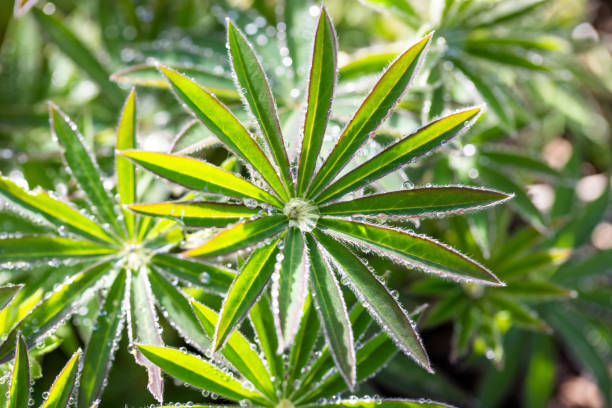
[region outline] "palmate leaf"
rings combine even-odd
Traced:
[[[13,238],[8,238],[0,240],[0,262],[9,261],[33,261],[49,259],[97,257],[98,256],[116,253],[116,249],[107,247],[93,242],[53,236],[35,235],[37,236],[25,236]]]
[[[177,220],[187,226],[212,227],[226,226],[231,223],[256,215],[262,209],[256,208],[250,208],[242,205],[218,202],[188,201],[183,202],[172,202],[145,204],[134,204],[129,206],[129,209],[137,213],[152,216],[160,216]]]
[[[78,407],[87,408],[100,397],[104,388],[104,384],[112,363],[114,349],[119,340],[119,336],[123,323],[123,307],[126,295],[126,282],[127,276],[125,270],[121,270],[116,277],[108,292],[94,324],[94,329],[86,347],[80,382],[78,397]]]
[[[225,294],[230,286],[235,277],[235,272],[231,270],[201,262],[197,262],[189,259],[182,258],[167,254],[159,253],[154,255],[151,261],[153,265],[168,274],[170,274],[179,279],[194,285],[203,287],[213,292],[221,294]]]
[[[130,271],[134,273],[130,280],[130,307],[135,313],[128,313],[128,333],[130,344],[141,343],[146,343],[153,346],[159,346],[163,345],[163,341],[161,337],[161,330],[156,317],[154,299],[149,281],[147,268],[144,265],[139,271]],[[140,353],[139,349],[134,348],[133,352],[137,363],[143,366],[147,370],[148,376],[148,389],[158,402],[163,402],[163,380],[160,368],[153,364]]]
[[[263,394],[272,399],[275,399],[275,389],[265,365],[246,337],[244,337],[239,331],[234,331],[228,338],[226,344],[221,350],[222,355],[247,379]],[[191,305],[203,329],[210,338],[214,337],[215,328],[218,321],[218,315],[213,310],[202,304],[192,300]]]
[[[300,326],[292,344],[289,356],[289,366],[287,370],[289,381],[293,380],[301,376],[302,370],[306,368],[310,361],[311,354],[317,340],[320,327],[318,316],[311,293],[308,294],[300,318]],[[332,367],[334,363],[328,351],[328,356],[331,361]]]
[[[279,339],[277,338],[274,323],[274,318],[270,302],[264,293],[259,299],[251,308],[249,315],[249,319],[253,327],[261,349],[266,358],[268,370],[271,376],[277,379],[281,378],[284,370],[283,356],[277,353],[279,343]]]
[[[429,152],[454,137],[469,124],[480,111],[480,108],[471,108],[439,119],[422,128],[393,145],[339,179],[319,194],[314,194],[318,203],[329,201],[365,185],[407,164],[415,158]]]
[[[153,270],[149,272],[149,281],[151,285],[152,292],[158,304],[162,309],[167,318],[170,323],[188,343],[203,353],[210,349],[212,336],[208,336],[202,332],[200,324],[198,320],[194,314],[189,301],[181,290],[176,287],[157,271]]]
[[[300,197],[306,190],[314,172],[326,129],[337,79],[337,41],[335,31],[326,9],[322,6],[315,36],[308,88],[307,106],[303,129],[303,140],[299,160],[297,180],[297,193]]]
[[[77,376],[79,369],[79,363],[81,356],[81,350],[77,350],[73,355],[55,380],[48,393],[48,395],[42,407],[43,408],[66,408],[68,405],[75,386]]]
[[[226,107],[211,94],[189,79],[168,68],[159,67],[175,90],[178,98],[187,105],[192,112],[234,153],[245,160],[255,169],[282,199],[288,199],[288,192],[273,166],[247,130]]]
[[[275,321],[278,333],[278,337],[281,342],[278,349],[284,349],[290,345],[299,327],[300,320],[308,292],[308,277],[309,268],[307,252],[302,233],[298,228],[293,227],[288,230],[283,249],[283,257],[281,267],[273,281],[272,292],[273,308],[275,312]]]
[[[144,356],[154,363],[158,365],[166,372],[179,380],[198,388],[208,391],[233,400],[241,400],[246,399],[265,404],[267,400],[262,396],[247,389],[237,380],[228,374],[211,364],[193,355],[175,349],[155,346],[137,344],[136,346]]]
[[[493,190],[461,186],[449,186],[447,187],[428,187],[371,195],[348,201],[343,201],[321,206],[319,210],[321,215],[339,216],[366,215],[377,215],[381,214],[394,216],[415,217],[426,217],[480,210],[503,202],[512,197],[506,194]]]
[[[275,102],[267,78],[259,61],[251,45],[239,29],[228,18],[227,23],[227,30],[229,49],[232,66],[238,82],[242,89],[242,94],[259,125],[275,160],[284,184],[288,188],[293,186],[289,172],[289,162],[285,148]]]
[[[371,248],[383,254],[421,269],[427,272],[461,281],[470,281],[488,285],[504,285],[488,269],[455,250],[432,239],[410,232],[375,225],[322,217],[319,221],[319,226],[331,234],[345,239],[351,242]]]
[[[353,335],[345,303],[338,283],[331,268],[323,257],[320,250],[312,237],[307,235],[306,240],[311,259],[311,286],[317,308],[328,344],[332,355],[345,381],[351,389],[355,386],[356,378],[355,352]]]
[[[406,312],[388,290],[370,270],[352,253],[343,245],[336,240],[321,233],[316,233],[315,236],[328,253],[338,264],[343,275],[347,277],[360,302],[367,306],[371,314],[380,324],[383,329],[391,336],[402,351],[428,370],[432,371],[426,352],[410,318]]]
[[[127,151],[120,153],[143,167],[163,177],[196,191],[202,191],[217,194],[222,194],[242,198],[250,198],[262,202],[266,202],[278,206],[282,206],[277,198],[246,180],[231,173],[206,162],[187,157],[162,153],[135,151]]]
[[[0,363],[4,363],[12,358],[14,351],[14,346],[18,333],[22,334],[27,344],[32,345],[36,344],[40,339],[44,338],[81,304],[86,300],[87,291],[99,281],[101,277],[111,269],[111,264],[103,262],[93,266],[79,274],[55,291],[34,309],[14,327],[0,347]]]
[[[0,177],[0,195],[9,200],[13,203],[43,218],[58,227],[65,228],[74,233],[94,240],[109,243],[117,243],[116,239],[110,235],[100,226],[89,218],[67,204],[54,198],[47,193],[41,190],[29,192],[19,186],[9,179],[4,177]]]
[[[95,160],[86,147],[82,136],[78,133],[76,125],[62,112],[55,105],[49,104],[50,122],[53,135],[61,146],[64,158],[73,176],[79,184],[92,205],[93,212],[97,214],[103,222],[109,224],[115,233],[123,236],[125,232],[119,224],[115,215],[114,204],[110,196],[104,187],[100,176],[101,172]]]
[[[21,408],[29,406],[30,392],[30,375],[28,353],[28,349],[25,340],[21,334],[19,333],[16,337],[17,342],[16,347],[15,359],[11,376],[7,402],[7,408]]]
[[[308,190],[311,195],[315,195],[331,181],[336,174],[342,169],[366,140],[378,127],[391,112],[410,83],[415,74],[429,42],[433,34],[429,34],[398,57],[388,68],[368,95],[349,123],[347,124],[336,145],[314,178]]]
[[[199,247],[186,251],[183,255],[192,257],[197,256],[205,257],[224,254],[237,250],[262,241],[284,230],[287,224],[287,220],[285,216],[277,215],[264,217],[251,221],[241,222],[221,232]]]
[[[136,108],[135,91],[133,88],[125,102],[122,111],[117,131],[117,138],[116,149],[120,151],[123,150],[134,149],[137,147],[136,138]],[[124,157],[116,156],[116,167],[117,187],[120,205],[133,204],[136,200],[136,174],[134,164]],[[128,238],[133,239],[136,233],[135,217],[133,213],[123,208],[122,208],[124,220],[128,234]]]
[[[215,330],[213,342],[213,351],[220,349],[231,334],[246,316],[252,306],[260,296],[275,269],[277,249],[279,239],[255,250],[250,256],[247,262],[232,284],[223,303],[219,318]]]

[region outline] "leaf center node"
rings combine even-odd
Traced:
[[[306,200],[299,198],[293,198],[288,201],[283,210],[283,213],[287,216],[290,226],[299,228],[301,231],[308,232],[312,231],[316,225],[319,217],[318,208]]]

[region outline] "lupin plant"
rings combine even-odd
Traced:
[[[116,157],[117,197],[105,188],[96,160],[90,153],[75,124],[54,105],[50,105],[50,124],[57,142],[61,145],[66,166],[87,200],[78,204],[41,189],[29,191],[7,177],[0,177],[0,195],[18,208],[55,229],[40,235],[5,235],[0,240],[0,262],[15,273],[23,263],[49,262],[55,284],[35,306],[15,325],[4,322],[10,315],[1,315],[3,326],[10,331],[3,333],[0,349],[0,362],[8,362],[12,357],[19,332],[28,348],[40,344],[63,322],[83,307],[87,307],[96,294],[100,295],[83,358],[83,366],[78,395],[78,407],[88,407],[101,396],[111,364],[125,323],[130,345],[135,341],[163,345],[156,309],[158,305],[186,340],[202,351],[210,346],[208,340],[200,335],[197,322],[190,312],[185,313],[176,304],[185,301],[176,286],[179,280],[220,292],[226,290],[235,273],[219,267],[177,258],[167,251],[178,244],[183,235],[174,222],[167,220],[157,222],[120,208],[120,205],[135,202],[137,184],[136,169],[130,161],[122,157]],[[117,149],[136,148],[136,98],[133,90],[125,101],[117,133]],[[134,349],[135,360],[148,370],[150,391],[158,401],[162,401],[163,383],[160,371]],[[33,278],[41,285],[40,276],[36,274]],[[163,289],[164,297],[158,294]],[[27,268],[24,275],[28,278]]]
[[[333,357],[327,346],[314,347],[319,333],[314,307],[309,297],[301,321],[300,330],[305,341],[295,342],[287,359],[276,353],[275,347],[282,339],[276,336],[268,300],[264,296],[254,307],[251,316],[258,322],[254,326],[259,344],[254,344],[238,330],[233,332],[218,353],[208,355],[206,359],[183,350],[149,345],[136,345],[144,355],[175,379],[201,390],[203,395],[209,399],[222,399],[250,407],[292,408],[303,407],[345,407],[442,408],[448,405],[426,400],[384,399],[378,396],[351,397],[344,399],[339,396],[347,390],[341,374],[334,369]],[[363,306],[357,302],[349,315],[355,334],[362,342],[357,352],[357,380],[361,382],[373,375],[385,365],[396,351],[392,340],[383,332],[368,332],[371,320]],[[205,333],[212,339],[219,316],[214,310],[192,299],[191,305]],[[167,407],[213,407],[213,405],[195,405],[191,402],[186,404],[176,403]],[[263,356],[258,353],[258,349],[263,350]]]
[[[335,30],[326,10],[322,7],[315,33],[304,122],[300,135],[301,149],[295,158],[287,154],[274,100],[263,68],[246,38],[231,21],[227,21],[228,47],[236,82],[246,105],[260,130],[255,136],[209,91],[174,70],[159,66],[180,101],[225,144],[228,149],[246,164],[250,180],[198,159],[173,154],[128,150],[120,154],[160,176],[195,191],[219,195],[218,201],[198,200],[130,205],[130,209],[139,214],[167,217],[190,227],[223,228],[206,242],[182,253],[185,257],[220,258],[244,250],[253,249],[226,294],[212,338],[212,351],[221,350],[270,283],[273,314],[279,341],[278,352],[283,352],[293,344],[304,305],[311,293],[331,353],[339,371],[350,388],[357,382],[355,338],[337,275],[341,276],[374,318],[400,349],[429,371],[431,366],[413,322],[396,298],[356,250],[377,253],[403,265],[457,281],[486,285],[502,285],[495,275],[482,265],[446,245],[420,234],[386,225],[386,221],[443,215],[481,209],[507,200],[510,196],[497,191],[459,186],[428,187],[373,194],[368,189],[372,182],[438,148],[467,128],[480,112],[480,107],[466,109],[441,118],[408,135],[357,167],[349,167],[349,162],[395,107],[418,70],[432,36],[428,35],[400,55],[388,67],[346,126],[326,160],[318,166],[337,78]],[[367,194],[354,199],[354,193],[363,189]]]

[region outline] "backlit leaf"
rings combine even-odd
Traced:
[[[23,408],[29,406],[30,392],[30,377],[28,353],[28,349],[22,334],[17,335],[16,353],[11,376],[9,389],[7,397],[7,408]]]
[[[117,130],[117,137],[116,150],[136,149],[136,108],[135,91],[133,88],[124,104]],[[117,188],[119,195],[119,201],[120,205],[133,204],[136,200],[136,177],[135,166],[131,161],[124,157],[117,155],[115,159],[116,165]],[[122,207],[124,220],[129,238],[134,238],[136,232],[135,219],[134,214]]]
[[[31,261],[45,259],[89,257],[108,255],[116,252],[116,249],[111,248],[88,241],[52,236],[36,235],[38,236],[25,236],[17,238],[8,238],[0,240],[0,262],[9,261]]]
[[[147,204],[134,204],[129,206],[129,209],[137,213],[152,216],[160,216],[176,220],[187,226],[211,227],[222,226],[256,215],[261,209],[257,208],[251,208],[241,205],[218,202],[190,201],[180,202],[167,202]]]
[[[42,407],[43,408],[63,408],[67,407],[74,389],[79,368],[79,363],[81,355],[81,350],[78,350],[71,358],[55,380]]]

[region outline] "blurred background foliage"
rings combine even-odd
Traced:
[[[383,68],[408,44],[431,30],[437,30],[425,65],[401,104],[367,146],[375,152],[432,119],[466,105],[485,103],[488,109],[475,128],[431,157],[379,181],[388,190],[431,184],[483,185],[516,194],[510,204],[467,216],[412,221],[407,227],[439,238],[483,263],[509,285],[502,288],[451,284],[373,257],[371,262],[409,306],[430,305],[419,323],[437,374],[430,376],[401,354],[357,392],[390,396],[425,396],[465,407],[610,407],[612,347],[612,219],[610,199],[612,92],[612,8],[607,2],[579,0],[327,0],[327,6],[338,31],[340,58],[339,97],[334,101],[331,130],[337,132]],[[181,110],[154,67],[159,60],[197,79],[244,118],[248,118],[234,89],[226,54],[224,20],[228,15],[246,32],[267,64],[285,135],[296,144],[311,45],[311,27],[319,5],[297,0],[96,0],[2,1],[0,5],[0,171],[22,186],[42,187],[72,199],[79,192],[62,166],[59,151],[48,130],[47,101],[52,100],[76,121],[107,174],[113,174],[115,129],[121,104],[131,86],[137,86],[139,102],[139,139],[143,149],[180,152],[220,163],[228,157],[210,133]],[[45,373],[35,386],[36,393],[46,390],[68,357],[84,343],[92,317],[85,307],[34,353],[39,375]],[[146,390],[146,372],[136,365],[122,343],[104,395],[104,406],[142,406],[153,402]],[[44,232],[44,226],[25,220],[0,202],[0,234]],[[42,290],[23,293],[18,306],[4,310],[0,330],[4,333],[42,297]],[[198,400],[200,394],[176,384],[167,384],[167,400]],[[33,281],[66,265],[32,265],[23,279]],[[5,263],[0,270],[0,283],[15,282],[23,266]],[[182,190],[157,182],[155,197],[181,196]],[[170,325],[162,320],[166,344],[182,344]]]

